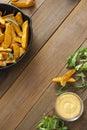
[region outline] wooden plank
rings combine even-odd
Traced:
[[[4,1],[0,1],[0,3],[8,3],[10,1],[8,0],[2,0]]]
[[[0,91],[0,96],[1,96],[8,90],[11,85],[17,78],[28,64],[31,60],[37,53],[40,49],[46,42],[51,36],[55,31],[61,24],[64,20],[70,13],[77,4],[78,4],[79,0],[74,1],[66,0],[54,0],[56,1],[50,0],[46,0],[39,10],[34,14],[32,18],[33,24],[33,31],[34,37],[32,45],[32,47],[29,53],[31,54],[27,55],[23,60],[23,61],[18,64],[10,69],[4,71],[0,71],[0,86],[1,84]]]
[[[78,48],[87,36],[87,29],[86,31],[87,23],[87,18],[86,20],[87,14],[85,13],[87,10],[87,2],[83,3],[79,5],[78,6],[73,12],[70,16],[60,28],[60,29],[56,31],[56,32],[50,39],[47,43],[41,50],[37,55],[26,68],[25,70],[12,86],[2,98],[1,97],[0,104],[0,129],[4,130],[4,129],[8,130],[11,129],[11,130],[15,129],[15,128],[25,116],[29,110],[31,110],[33,106],[37,101],[43,93],[47,88],[51,81],[53,77],[59,73],[65,64],[66,60],[66,58]],[[82,21],[80,19],[81,17]],[[73,49],[68,49],[71,48]]]
[[[31,110],[26,116],[24,119],[16,129],[17,130],[36,130],[36,127],[37,125],[40,121],[44,113],[47,113],[45,114],[50,113],[48,112],[52,110],[55,111],[53,109],[55,104],[56,96],[56,91],[54,86],[52,85],[51,84],[48,90],[47,88],[47,90],[39,100]]]
[[[47,113],[45,114],[49,115],[49,112],[52,111],[53,111],[54,115],[55,113],[55,101],[57,97],[57,95],[56,97],[58,85],[55,83],[51,83],[46,91],[40,98],[38,101],[33,107],[27,114],[23,121],[22,121],[16,129],[17,130],[30,130],[28,129],[32,130],[36,130],[35,129],[37,125],[40,121],[44,113]],[[73,123],[66,123],[70,130],[72,129],[73,130],[81,130],[82,127],[83,129],[84,130],[85,130],[86,127],[87,129],[87,124],[85,120],[87,111],[87,90],[83,93],[80,92],[82,91],[77,91],[74,89],[70,88],[69,87],[67,91],[72,91],[78,94],[79,94],[79,95],[84,101],[84,109],[85,107],[84,113],[79,120],[78,120]],[[57,76],[61,76],[62,75],[66,72],[67,72],[67,70],[65,66],[63,69]],[[81,47],[83,47],[81,48],[87,47],[87,40],[86,40]],[[75,127],[72,127],[73,126]]]

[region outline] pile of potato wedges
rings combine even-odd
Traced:
[[[29,24],[28,20],[23,21],[23,17],[21,12],[18,12],[14,17],[14,14],[13,13],[5,15],[0,11],[0,66],[8,66],[6,65],[14,63],[25,53],[28,46],[29,38],[28,40],[29,36]]]

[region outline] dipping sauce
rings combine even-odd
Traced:
[[[83,111],[83,103],[81,99],[77,94],[71,92],[68,92],[64,93],[59,96],[58,97],[56,101],[56,103],[55,108],[58,115],[64,120],[69,121],[73,121],[78,119],[81,115]]]

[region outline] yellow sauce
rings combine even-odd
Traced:
[[[69,92],[62,94],[57,98],[56,102],[56,106],[55,107],[56,111],[60,117],[65,118],[63,119],[70,120],[76,118],[78,115],[79,117],[79,115],[81,112],[82,106],[81,105],[81,101],[79,97],[79,96],[76,95],[76,94]]]

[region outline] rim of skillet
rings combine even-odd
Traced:
[[[30,49],[31,44],[33,39],[33,35],[32,22],[31,18],[27,15],[20,9],[17,7],[13,5],[2,3],[0,3],[0,11],[4,12],[3,13],[3,16],[7,14],[14,13],[15,16],[17,13],[17,12],[21,12],[23,17],[24,22],[26,20],[28,20],[29,24],[29,36],[28,40],[29,38],[28,45],[28,46],[25,53],[14,63],[7,65],[3,67],[0,66],[0,70],[8,69],[9,68],[15,65],[21,61],[25,56],[27,56],[28,53]]]

